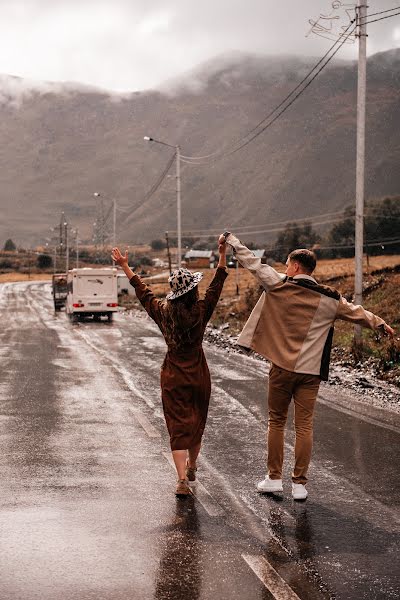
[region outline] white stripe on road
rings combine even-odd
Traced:
[[[354,409],[350,404],[349,408],[344,406],[336,400],[334,402],[329,400],[327,397],[320,393],[318,395],[318,402],[332,409],[343,413],[353,417],[353,418],[361,420],[375,426],[381,427],[396,433],[400,433],[400,428],[397,426],[389,424],[371,416],[366,415],[359,411]],[[359,408],[365,408],[363,405]]]
[[[213,517],[221,516],[225,514],[224,510],[216,501],[206,489],[198,480],[194,484],[193,488],[191,488],[194,496],[202,505],[208,514]],[[175,470],[175,465],[172,457],[170,453],[164,452],[163,453],[164,456],[173,469]]]
[[[141,426],[147,434],[149,438],[160,438],[161,434],[151,423],[147,417],[143,413],[130,410],[136,420]]]
[[[264,557],[245,554],[242,554],[242,557],[263,584],[273,596],[275,600],[300,600],[299,597],[277,572]]]

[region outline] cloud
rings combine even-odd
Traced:
[[[84,84],[74,83],[64,83],[37,81],[25,78],[21,78],[7,75],[0,75],[0,105],[6,104],[18,109],[24,101],[36,94],[68,94],[76,92],[77,90],[84,91],[98,89]]]
[[[76,81],[116,91],[131,91],[158,86],[162,82],[174,77],[217,55],[237,51],[267,54],[279,54],[322,55],[329,46],[329,41],[313,36],[307,37],[310,18],[317,18],[320,12],[328,13],[332,11],[331,0],[311,0],[287,3],[262,0],[204,0],[200,3],[183,0],[157,0],[147,3],[140,0],[15,0],[1,0],[0,5],[0,72],[38,80]],[[400,16],[370,25],[368,44],[370,53],[400,45],[399,32]],[[369,0],[369,12],[376,12],[393,7],[393,0]],[[341,49],[340,57],[353,59],[356,55],[356,47]]]

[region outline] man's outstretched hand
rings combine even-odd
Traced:
[[[384,333],[387,335],[393,338],[395,334],[395,332],[393,328],[391,327],[386,323],[383,325]]]

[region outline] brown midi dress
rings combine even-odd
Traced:
[[[157,324],[164,336],[168,349],[161,370],[161,386],[163,410],[170,438],[171,450],[183,450],[191,448],[200,443],[204,430],[207,417],[211,388],[210,374],[202,346],[204,331],[218,301],[227,275],[226,268],[218,267],[214,277],[207,290],[204,299],[198,300],[195,312],[195,320],[186,331],[185,341],[181,343],[180,338],[171,334],[171,328],[167,326],[168,312],[167,302],[156,298],[149,287],[136,275],[129,281],[134,287],[139,300],[149,315]]]

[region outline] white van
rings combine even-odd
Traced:
[[[110,321],[113,313],[118,311],[117,278],[117,269],[104,267],[102,268],[76,268],[67,272],[67,294],[66,311],[71,319],[76,319],[91,316],[96,319],[106,315]]]

